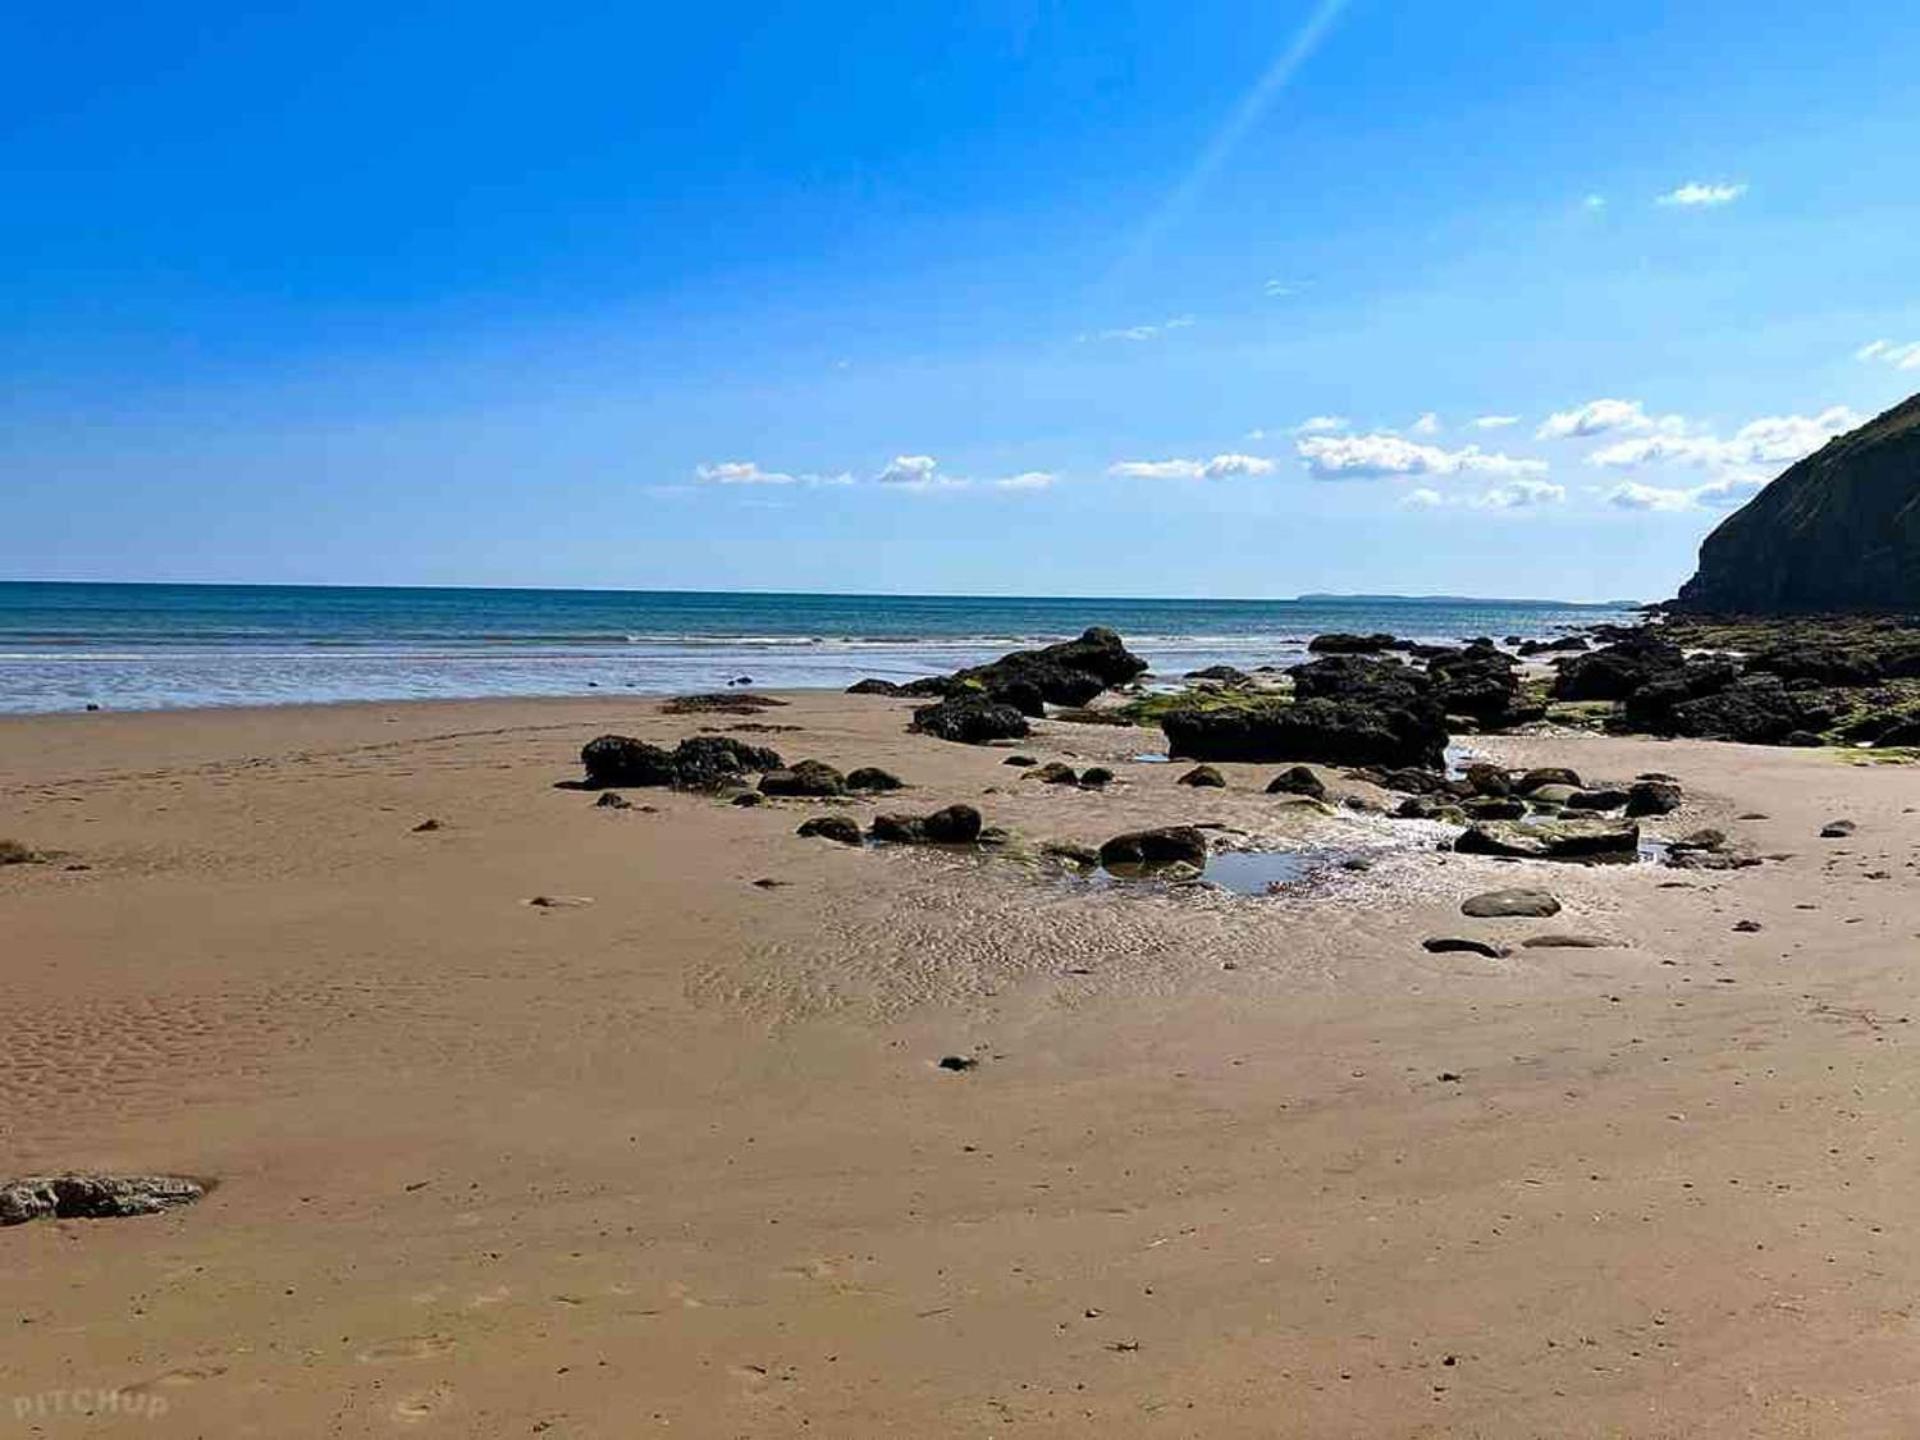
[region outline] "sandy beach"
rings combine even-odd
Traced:
[[[1920,1248],[1906,1215],[1920,1177],[1912,1016],[1920,1014],[1914,772],[1821,751],[1598,737],[1472,739],[1485,758],[1614,778],[1669,771],[1689,798],[1654,834],[1716,825],[1769,860],[1728,872],[1522,864],[1437,852],[1419,824],[1287,804],[1260,791],[1277,766],[1226,766],[1226,790],[1181,788],[1156,731],[1046,722],[1017,747],[960,746],[906,733],[907,701],[797,692],[759,717],[667,716],[650,700],[484,701],[0,719],[0,832],[50,857],[1,869],[0,1177],[75,1169],[196,1175],[218,1183],[200,1204],[137,1220],[39,1222],[1,1230],[0,1434],[202,1436],[1558,1435],[1911,1435],[1920,1425],[1913,1361]],[[1275,898],[1090,885],[1027,859],[838,845],[793,834],[810,814],[929,810],[963,800],[1026,839],[1094,842],[1139,825],[1210,821],[1237,843],[1327,845],[1372,861]],[[754,808],[658,789],[611,810],[576,788],[581,744],[606,730],[669,742],[708,727],[842,767],[884,765],[911,787],[876,801],[777,800]],[[1518,883],[1548,887],[1566,906],[1553,920],[1465,920],[1465,896]],[[1030,783],[1002,762],[1011,751],[1119,772],[1104,792]],[[1425,953],[1433,934],[1501,940],[1511,956]],[[1616,949],[1517,949],[1547,931],[1615,938]],[[1323,769],[1336,796],[1370,791]]]

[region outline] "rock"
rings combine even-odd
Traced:
[[[1793,465],[1722,523],[1702,542],[1698,572],[1682,588],[1673,608],[1692,613],[1752,614],[1868,612],[1903,613],[1914,608],[1916,574],[1920,574],[1920,528],[1914,524],[1914,501],[1920,493],[1920,398],[1918,394]]]
[[[1458,937],[1430,937],[1422,941],[1423,949],[1435,954],[1456,953],[1471,953],[1494,959],[1507,957],[1511,952],[1508,947],[1477,939]]]
[[[848,687],[845,693],[852,695],[869,695],[896,696],[900,694],[900,686],[896,683],[883,679],[870,677],[861,680]]]
[[[1078,869],[1094,869],[1101,863],[1098,850],[1091,846],[1069,841],[1049,841],[1041,847],[1042,854]]]
[[[594,903],[593,898],[584,896],[552,895],[540,894],[532,897],[525,902],[528,906],[539,909],[557,909],[586,908]]]
[[[623,796],[617,792],[609,790],[602,793],[595,802],[597,808],[620,809],[631,808],[631,803]]]
[[[733,796],[730,803],[737,807],[750,807],[759,806],[765,803],[766,797],[757,791],[746,791]]]
[[[1316,654],[1375,654],[1399,648],[1400,643],[1395,636],[1385,633],[1363,635],[1335,632],[1316,636],[1308,644],[1309,651]]]
[[[875,818],[869,832],[874,839],[893,843],[914,844],[968,844],[977,840],[983,828],[981,813],[971,805],[955,804],[927,816],[882,815]]]
[[[1819,833],[1821,838],[1846,838],[1852,836],[1856,831],[1857,827],[1855,822],[1849,819],[1839,819],[1827,823]]]
[[[1252,676],[1230,665],[1221,664],[1187,672],[1184,678],[1190,681],[1212,682],[1235,688],[1244,687],[1252,683]]]
[[[1110,783],[1116,778],[1113,771],[1104,767],[1094,766],[1081,773],[1080,782],[1084,788],[1099,789]]]
[[[1214,709],[1176,708],[1161,717],[1170,756],[1197,760],[1262,762],[1297,760],[1326,764],[1442,767],[1447,736],[1439,708],[1420,700],[1399,704],[1317,697],[1291,703],[1277,702]]]
[[[1061,762],[1056,761],[1044,764],[1030,770],[1024,778],[1051,785],[1075,785],[1079,783],[1079,775],[1072,767]]]
[[[1579,949],[1624,948],[1625,942],[1606,937],[1574,933],[1565,934],[1551,933],[1524,938],[1521,942],[1523,947],[1529,949]]]
[[[759,788],[762,793],[772,796],[798,796],[817,797],[843,794],[846,789],[845,777],[836,768],[816,760],[801,760],[788,769],[771,771],[762,777]]]
[[[898,777],[883,769],[868,766],[857,768],[846,775],[845,786],[849,791],[866,792],[889,792],[904,788],[904,783]]]
[[[826,815],[809,818],[798,827],[796,834],[804,838],[820,837],[845,845],[856,846],[862,845],[862,836],[858,824],[846,815]]]
[[[1560,660],[1550,694],[1558,701],[1622,701],[1656,679],[1682,666],[1684,656],[1679,647],[1661,638],[1644,632],[1630,635],[1607,647]]]
[[[1634,822],[1593,818],[1570,818],[1525,823],[1496,821],[1476,822],[1453,845],[1457,853],[1570,862],[1630,862],[1638,858],[1639,826]]]
[[[1490,644],[1477,642],[1463,649],[1446,651],[1427,658],[1427,673],[1435,680],[1433,698],[1447,714],[1468,717],[1487,730],[1497,730],[1544,717],[1544,707],[1521,702],[1518,662]]]
[[[1474,820],[1510,820],[1523,818],[1529,811],[1527,802],[1517,797],[1475,797],[1462,802],[1464,813]]]
[[[1706,827],[1690,832],[1684,836],[1671,842],[1669,851],[1718,851],[1725,847],[1728,838],[1724,832],[1716,828]]]
[[[1642,778],[1629,787],[1625,810],[1626,817],[1634,818],[1669,814],[1681,807],[1684,798],[1680,785],[1667,781]]]
[[[1580,792],[1576,787],[1562,784],[1549,784],[1540,786],[1531,792],[1527,797],[1533,804],[1543,807],[1563,808],[1571,798]]]
[[[1824,746],[1825,742],[1819,734],[1805,730],[1797,729],[1789,732],[1781,741],[1783,745],[1802,748],[1819,748]]]
[[[1464,819],[1464,812],[1458,804],[1441,797],[1419,795],[1406,797],[1391,812],[1392,818],[1415,820],[1448,820],[1457,817]]]
[[[1030,732],[1027,716],[1014,706],[993,701],[981,695],[958,694],[914,711],[910,729],[955,743],[981,744],[996,740],[1025,738]]]
[[[1464,777],[1476,795],[1492,798],[1504,798],[1513,793],[1512,779],[1503,768],[1486,762],[1474,762],[1465,768]]]
[[[42,858],[38,852],[21,842],[9,839],[0,839],[0,866],[38,863]]]
[[[1586,811],[1604,811],[1622,808],[1628,803],[1630,796],[1628,791],[1614,787],[1604,787],[1576,791],[1561,802],[1566,809]]]
[[[1305,766],[1296,765],[1277,775],[1266,787],[1266,793],[1299,795],[1318,800],[1325,800],[1328,792],[1325,785],[1314,772]]]
[[[957,684],[974,687],[989,697],[1035,715],[1044,713],[1044,703],[1081,707],[1108,688],[1127,683],[1148,668],[1145,661],[1127,651],[1119,635],[1104,627],[1091,627],[1076,639],[1035,650],[1012,652],[991,663],[965,670],[954,677]]]
[[[951,1072],[966,1072],[977,1068],[980,1062],[976,1057],[956,1055],[948,1055],[940,1058],[936,1063],[937,1068]]]
[[[1199,830],[1189,826],[1175,826],[1127,833],[1109,839],[1098,849],[1100,863],[1110,869],[1117,867],[1156,867],[1180,863],[1204,869],[1208,854],[1207,837]]]
[[[1530,795],[1548,785],[1564,786],[1577,791],[1583,785],[1578,773],[1565,767],[1536,767],[1525,772],[1513,786],[1521,794]]]
[[[1732,929],[1737,933],[1759,933],[1763,928],[1760,922],[1749,919],[1743,919],[1733,924]]]
[[[1016,754],[1008,757],[1002,762],[1004,765],[1019,768],[1029,768],[1039,764],[1035,758],[1027,755]]]
[[[1678,701],[1661,716],[1648,718],[1644,727],[1655,733],[1681,737],[1713,739],[1756,744],[1782,744],[1795,732],[1820,730],[1833,721],[1834,711],[1818,694],[1791,690],[1776,676],[1768,674],[1742,675],[1721,688]]]
[[[27,1177],[0,1184],[0,1226],[9,1226],[43,1218],[121,1218],[149,1215],[200,1200],[208,1187],[201,1181],[173,1176],[111,1176],[66,1174],[48,1177]]]
[[[1195,788],[1225,788],[1227,783],[1221,772],[1211,765],[1203,764],[1195,767],[1179,777],[1177,783]]]
[[[738,783],[746,772],[780,769],[782,762],[777,752],[722,736],[695,736],[681,741],[673,751],[628,737],[606,734],[586,744],[581,757],[590,787],[649,787],[662,786],[706,790]]]
[[[1014,836],[1012,831],[1002,826],[984,826],[979,832],[975,842],[979,845],[988,848],[1000,848],[1012,843]]]
[[[596,786],[665,786],[675,783],[678,773],[672,754],[663,748],[633,738],[608,734],[590,741],[582,750],[581,757],[588,784]]]
[[[1546,892],[1532,889],[1504,889],[1480,893],[1463,902],[1461,910],[1464,915],[1475,918],[1546,918],[1558,914],[1562,908],[1558,899]]]

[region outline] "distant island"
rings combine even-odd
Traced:
[[[1631,609],[1650,603],[1635,598],[1598,601],[1578,601],[1532,598],[1511,598],[1433,594],[1352,593],[1311,592],[1295,597],[1296,603],[1424,603],[1466,605],[1511,605],[1579,609]]]

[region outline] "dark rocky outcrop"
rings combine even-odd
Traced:
[[[1438,710],[1430,705],[1403,708],[1376,706],[1365,702],[1318,698],[1296,702],[1215,710],[1170,710],[1162,719],[1171,757],[1201,760],[1254,762],[1292,760],[1341,765],[1425,766],[1437,768],[1443,763],[1446,734]]]
[[[1303,796],[1324,801],[1328,793],[1325,785],[1313,771],[1304,766],[1295,765],[1287,769],[1270,781],[1266,788],[1267,794],[1287,794]]]
[[[1915,396],[1789,468],[1712,532],[1702,544],[1698,572],[1682,588],[1673,608],[1687,613],[1762,614],[1863,611],[1906,612],[1920,609],[1920,396]]]
[[[1213,766],[1204,764],[1195,767],[1179,777],[1177,783],[1190,787],[1203,788],[1225,788],[1227,782],[1221,772]]]
[[[1668,640],[1639,631],[1605,647],[1561,660],[1550,694],[1558,701],[1622,701],[1644,686],[1681,665],[1683,652]]]
[[[745,774],[783,769],[781,757],[773,750],[721,736],[695,736],[681,741],[672,751],[634,738],[609,734],[598,737],[583,747],[581,758],[589,788],[670,786],[684,789],[709,790],[743,782]]]
[[[1382,632],[1364,635],[1341,632],[1334,632],[1315,636],[1307,647],[1311,653],[1327,655],[1356,654],[1377,654],[1402,647],[1402,643],[1394,635]]]
[[[1074,640],[1057,643],[1037,650],[1012,652],[993,662],[959,672],[954,678],[957,686],[974,689],[998,701],[1015,706],[1025,714],[1037,716],[1044,713],[1044,705],[1083,706],[1107,689],[1129,682],[1147,669],[1147,662],[1128,651],[1117,632],[1096,625]]]
[[[1630,818],[1664,815],[1679,809],[1683,802],[1683,792],[1678,784],[1666,781],[1639,780],[1630,787],[1624,814]]]
[[[992,700],[983,694],[959,693],[914,711],[910,729],[941,739],[958,743],[981,744],[996,740],[1025,738],[1031,731],[1027,718],[1017,707]]]

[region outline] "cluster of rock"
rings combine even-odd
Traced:
[[[1081,707],[1109,689],[1132,681],[1147,669],[1147,662],[1127,650],[1118,633],[1104,627],[1091,627],[1076,639],[1036,649],[1012,652],[989,664],[966,669],[947,677],[934,677],[902,684],[867,678],[850,687],[849,693],[938,698],[936,703],[915,710],[911,729],[944,740],[975,744],[1027,736],[1029,719],[1045,716],[1048,706]]]
[[[1201,760],[1256,762],[1288,759],[1330,764],[1441,767],[1451,725],[1492,732],[1543,718],[1545,708],[1524,699],[1517,660],[1490,641],[1475,641],[1464,647],[1405,646],[1416,653],[1419,665],[1359,652],[1358,647],[1402,646],[1392,636],[1319,636],[1311,645],[1324,653],[1287,671],[1293,683],[1292,697],[1266,696],[1233,703],[1176,704],[1160,717],[1171,757]]]
[[[875,817],[864,837],[857,822],[845,815],[814,816],[801,824],[796,833],[802,837],[817,837],[856,847],[866,838],[885,843],[904,844],[961,845],[984,843],[996,837],[988,830],[979,811],[968,804],[954,804],[927,815],[885,814]]]
[[[1772,745],[1820,745],[1830,738],[1841,743],[1907,746],[1920,741],[1920,633],[1892,623],[1835,622],[1825,626],[1708,626],[1684,623],[1616,633],[1610,644],[1559,662],[1551,694],[1556,701],[1610,701],[1618,706],[1604,721],[1609,731]],[[1730,640],[1754,646],[1742,651],[1724,643]]]
[[[204,1198],[206,1184],[180,1176],[112,1176],[68,1174],[16,1179],[0,1185],[0,1226],[10,1226],[45,1218],[120,1218],[150,1215]]]
[[[754,794],[775,797],[826,797],[858,792],[877,793],[901,789],[903,781],[879,767],[861,767],[845,774],[823,761],[804,759],[788,764],[777,751],[727,737],[702,735],[681,740],[672,750],[634,738],[609,734],[590,741],[581,752],[588,788],[637,788],[662,787],[705,792],[745,788],[753,775],[760,776]]]

